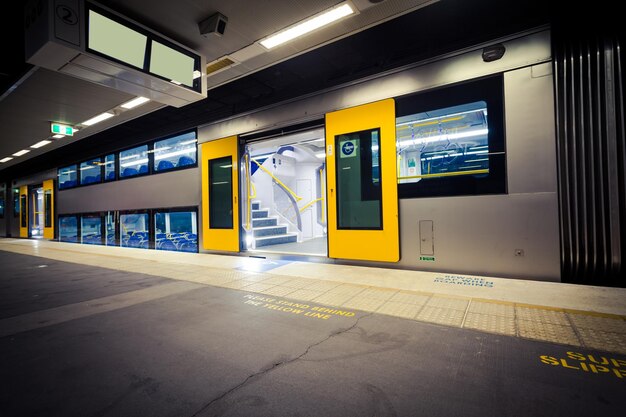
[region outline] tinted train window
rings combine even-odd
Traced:
[[[59,186],[58,186],[60,190],[74,187],[78,185],[77,178],[77,165],[73,165],[58,169],[58,182]]]
[[[154,142],[154,171],[159,172],[179,168],[196,166],[197,141],[195,132],[191,132],[172,138]]]
[[[78,242],[78,220],[77,216],[59,216],[59,240],[63,242]]]
[[[338,229],[382,229],[382,206],[380,176],[379,129],[365,131],[335,136],[336,162],[337,205]]]
[[[116,155],[112,154],[111,155],[107,155],[104,159],[104,181],[110,181],[115,180],[115,174],[116,170],[115,163],[115,156]]]
[[[156,211],[154,215],[155,229],[155,248],[158,250],[166,250],[186,252],[198,252],[197,224],[197,216],[195,211],[166,212]]]
[[[4,218],[5,208],[5,201],[4,197],[0,197],[0,218]]]
[[[48,228],[52,227],[52,194],[51,190],[45,190],[44,195],[44,212],[45,214],[44,227]]]
[[[149,213],[132,213],[130,214],[120,214],[119,220],[120,226],[120,236],[121,246],[128,247],[144,248],[148,249],[150,247],[149,218]]]
[[[20,212],[19,207],[19,189],[13,189],[13,216],[15,217],[19,217]]]
[[[85,162],[80,163],[80,185],[92,184],[101,182],[101,167],[102,163],[100,158],[96,158]]]
[[[506,193],[502,76],[497,76],[401,98],[396,100],[396,134],[399,198]]]
[[[91,244],[102,245],[103,241],[102,238],[102,220],[101,216],[88,215],[81,217],[81,243],[86,244]]]
[[[120,152],[119,157],[119,178],[126,178],[144,174],[148,174],[148,164],[149,160],[148,155],[148,145],[144,145],[139,147]]]

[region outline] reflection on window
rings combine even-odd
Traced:
[[[96,158],[85,162],[80,163],[80,185],[99,183],[101,182],[101,167],[102,163],[100,158]]]
[[[212,229],[233,229],[233,205],[232,182],[232,156],[214,159],[209,161],[209,227]]]
[[[107,212],[105,216],[105,244],[108,246],[117,246],[115,230],[116,228],[115,217],[114,212]]]
[[[112,154],[111,155],[107,155],[104,159],[104,180],[106,181],[110,181],[115,180],[115,170],[116,172],[115,163],[115,156],[116,155]]]
[[[120,152],[119,163],[119,178],[126,178],[148,173],[148,146],[144,145],[139,147]]]
[[[431,178],[468,175],[479,177],[489,174],[489,153],[487,111],[487,104],[483,100],[462,105],[399,117],[396,121],[398,178],[398,183],[414,183]]]
[[[86,244],[93,244],[102,245],[102,233],[101,229],[102,221],[100,216],[81,216],[81,243]]]
[[[5,201],[4,197],[0,197],[0,218],[4,218],[5,210]]]
[[[120,234],[121,246],[125,247],[148,248],[150,239],[149,234],[149,222],[147,213],[141,213],[137,214],[120,214]]]
[[[61,168],[58,171],[58,179],[59,189],[65,189],[77,186],[77,165],[72,165],[67,167]]]
[[[191,132],[176,137],[160,141],[154,142],[154,168],[156,172],[182,167],[196,165],[196,152],[197,148],[196,143],[197,141],[195,132]]]
[[[156,212],[154,217],[155,225],[155,246],[157,250],[165,250],[187,252],[198,252],[196,212]]]
[[[78,242],[78,220],[76,216],[59,216],[59,240],[63,242]]]

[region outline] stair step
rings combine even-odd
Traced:
[[[258,201],[253,201],[251,204],[251,209],[254,210],[259,210],[260,208],[260,202]]]
[[[266,217],[264,218],[260,218],[254,219],[253,217],[252,224],[253,229],[258,227],[277,226],[278,222],[276,217]]]
[[[253,210],[251,211],[253,220],[254,219],[260,218],[264,218],[268,217],[269,213],[269,210],[267,209],[263,209],[261,210]]]
[[[288,243],[292,243],[297,241],[297,234],[285,234],[281,235],[271,236],[265,237],[255,238],[255,244],[256,248],[272,245]]]
[[[259,227],[253,228],[253,237],[259,237],[269,236],[282,235],[287,234],[287,227],[285,226],[275,225],[277,226],[271,226]]]

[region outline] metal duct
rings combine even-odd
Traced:
[[[557,112],[557,128],[561,238],[562,281],[584,284],[626,286],[626,280],[620,276],[623,266],[626,242],[626,194],[624,170],[626,162],[624,124],[623,59],[619,39],[613,36],[581,37],[564,37],[555,41],[555,92]]]

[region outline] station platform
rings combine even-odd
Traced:
[[[183,253],[19,239],[0,239],[0,363],[3,373],[0,415],[465,415],[622,415],[621,403],[626,374],[626,289],[585,286],[501,278],[216,255]]]

